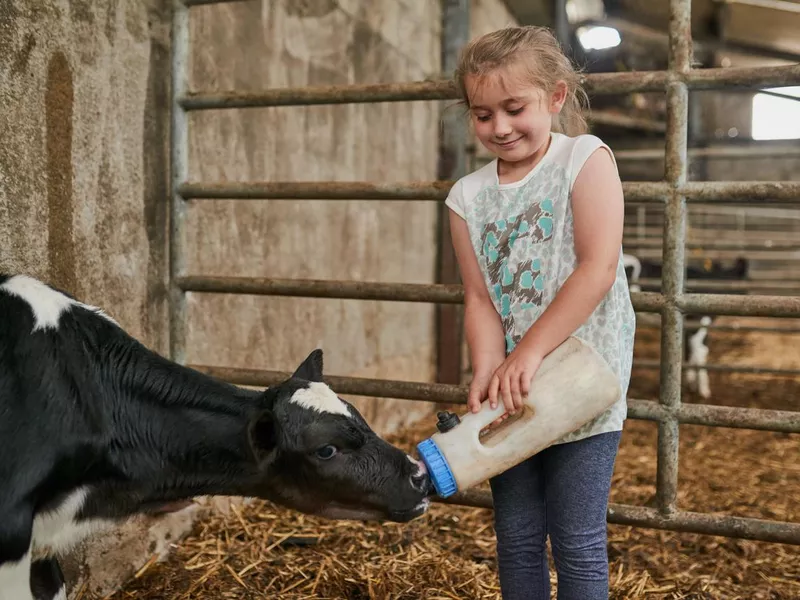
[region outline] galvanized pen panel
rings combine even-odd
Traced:
[[[677,507],[679,423],[800,433],[800,412],[681,404],[683,314],[707,312],[726,315],[800,317],[800,297],[759,295],[741,296],[685,293],[684,273],[688,203],[696,202],[784,204],[798,206],[800,182],[744,181],[687,181],[688,90],[745,88],[800,84],[800,65],[760,68],[691,69],[690,0],[670,0],[669,69],[662,72],[593,74],[584,79],[590,94],[664,91],[667,98],[665,177],[662,182],[624,183],[625,200],[660,204],[665,209],[662,241],[663,275],[661,291],[632,294],[635,310],[661,314],[661,360],[657,366],[661,370],[659,402],[630,399],[630,417],[658,422],[657,508],[612,504],[608,514],[609,522],[647,527],[800,544],[800,524],[684,511]],[[213,4],[216,0],[176,0],[172,36],[172,166],[170,266],[170,347],[172,359],[185,362],[187,292],[422,302],[453,306],[464,302],[461,286],[454,284],[421,284],[187,276],[181,240],[186,200],[219,199],[254,201],[262,199],[395,200],[442,201],[453,181],[412,182],[405,184],[380,184],[361,182],[261,182],[231,183],[187,181],[187,111],[233,108],[455,99],[455,91],[448,81],[296,88],[250,92],[207,93],[187,90],[188,33],[190,5]],[[466,391],[462,386],[333,376],[326,378],[339,393],[465,404]],[[269,386],[289,373],[192,365],[198,369],[236,384]],[[444,35],[457,39],[464,27],[464,0],[445,0],[445,14],[462,21],[443,28]],[[446,502],[491,507],[491,496],[481,491],[467,491]],[[456,177],[462,166],[450,170]]]

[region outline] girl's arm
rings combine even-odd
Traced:
[[[493,377],[488,392],[491,407],[496,407],[499,397],[511,414],[522,406],[522,397],[528,393],[530,383],[543,358],[569,337],[578,327],[584,323],[606,295],[615,281],[623,230],[624,207],[621,183],[611,155],[602,148],[587,159],[573,186],[571,201],[574,221],[574,240],[578,266],[559,290],[551,303],[526,333]]]
[[[479,412],[481,402],[485,399],[489,382],[496,369],[505,360],[505,339],[501,320],[491,300],[473,248],[470,239],[466,222],[450,209],[450,224],[452,241],[459,266],[465,295],[465,331],[473,369],[473,375],[469,390],[468,407],[473,412]]]

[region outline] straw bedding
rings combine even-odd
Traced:
[[[211,511],[162,564],[152,560],[112,599],[170,600],[204,598],[307,600],[338,599],[434,600],[454,598],[499,600],[491,511],[435,503],[428,514],[406,525],[333,522],[300,515],[259,500],[234,508],[227,514]],[[786,600],[800,597],[800,547],[609,525],[611,599],[656,599]],[[800,522],[800,436],[753,431],[681,426],[679,506],[689,510]],[[652,506],[655,489],[657,427],[654,423],[627,421],[613,482],[612,501]],[[771,378],[712,372],[713,403],[781,409],[796,409],[800,382],[795,378]],[[753,364],[800,368],[800,346],[796,336],[782,338],[756,333],[718,333],[711,346],[713,362]],[[630,396],[644,398],[657,395],[657,372],[635,370]],[[432,418],[391,438],[393,442],[408,449],[432,431]],[[657,359],[658,333],[644,331],[637,338],[636,356]]]

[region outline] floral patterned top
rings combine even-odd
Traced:
[[[510,352],[545,309],[577,265],[574,243],[571,191],[578,174],[591,153],[603,147],[614,157],[607,145],[593,135],[567,136],[553,131],[549,148],[540,161],[521,181],[505,184],[499,183],[496,160],[457,181],[446,200],[447,206],[466,220],[472,244],[494,305],[501,318],[506,338],[506,352]],[[607,362],[618,376],[622,391],[620,399],[599,417],[560,439],[558,443],[574,441],[602,433],[621,430],[627,414],[626,397],[630,378],[635,327],[635,318],[620,249],[615,283],[587,320],[573,334],[593,347]]]

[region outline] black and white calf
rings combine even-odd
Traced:
[[[169,361],[139,344],[99,309],[84,304],[32,278],[0,275],[0,577],[0,600],[51,600],[65,597],[64,584],[56,556],[87,534],[124,518],[198,495],[238,495],[264,498],[298,511],[331,518],[407,521],[426,512],[431,485],[423,465],[376,435],[353,406],[341,399],[322,381],[322,352],[315,349],[287,381],[261,392],[235,387]]]
[[[684,328],[684,357],[689,366],[702,367],[706,365],[709,352],[707,343],[709,338],[709,327],[716,318],[712,315],[701,315],[685,319]],[[745,258],[738,258],[732,268],[725,268],[717,261],[707,261],[703,268],[687,266],[685,275],[686,279],[731,280],[744,280],[748,277],[749,263]],[[641,291],[640,279],[662,279],[662,265],[630,254],[623,254],[623,261],[631,292]],[[711,398],[711,393],[708,371],[702,368],[685,370],[686,383],[704,399]],[[716,293],[710,289],[704,289],[700,286],[687,286],[687,291],[697,293]],[[739,291],[732,290],[725,292],[734,294],[743,293]]]

